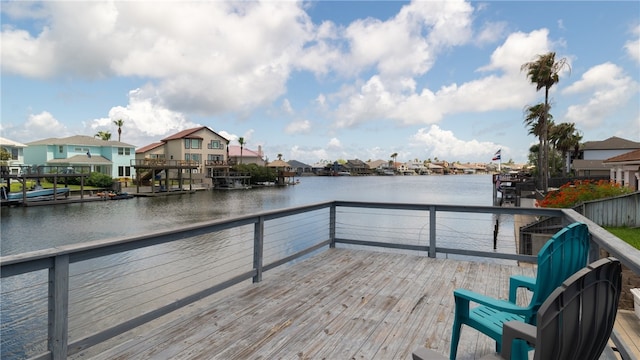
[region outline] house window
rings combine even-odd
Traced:
[[[132,149],[128,148],[119,147],[118,150],[118,155],[129,155],[131,154],[130,150]]]
[[[224,160],[222,155],[218,155],[208,154],[208,156],[207,160],[212,161],[222,161]]]
[[[11,159],[14,160],[18,160],[19,153],[18,148],[11,148]]]
[[[201,149],[202,147],[202,140],[200,139],[185,139],[185,149]]]
[[[202,158],[201,154],[192,154],[186,153],[185,155],[185,159],[186,161],[190,161],[201,162]]]
[[[211,140],[209,144],[208,145],[208,149],[224,149],[224,145],[218,140]]]
[[[59,145],[58,148],[59,153],[63,153],[63,146],[61,145]]]
[[[118,176],[120,177],[127,176],[127,177],[131,176],[131,167],[129,166],[119,166],[118,169]]]

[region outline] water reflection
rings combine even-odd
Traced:
[[[491,176],[401,176],[395,177],[302,177],[300,185],[278,188],[269,188],[233,191],[200,191],[187,195],[23,208],[2,208],[1,251],[2,256],[64,245],[156,231],[199,222],[324,201],[339,200],[474,205],[490,205],[492,193]],[[70,265],[70,341],[116,324],[123,320],[250,270],[252,263],[254,228],[250,225],[78,263]],[[42,351],[46,343],[46,272],[2,280],[1,338],[2,358],[19,358]],[[350,209],[341,211],[337,232],[338,237],[368,240],[389,241],[395,238],[426,244],[429,234],[429,218],[426,212],[406,212],[392,214],[385,210]],[[305,248],[310,244],[329,239],[328,210],[323,210],[270,222],[265,227],[264,264]],[[491,214],[457,214],[438,213],[439,246],[451,246],[466,240],[466,247],[490,251],[494,219]],[[378,231],[367,232],[373,222],[377,225]]]

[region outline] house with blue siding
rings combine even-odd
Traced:
[[[65,166],[69,167],[80,166],[89,166],[92,172],[96,172],[108,175],[115,179],[122,178],[131,178],[136,175],[131,164],[135,157],[135,146],[124,142],[105,140],[83,135],[77,135],[64,138],[50,138],[27,143],[27,147],[23,148],[25,165],[36,166]]]
[[[24,165],[24,153],[23,151],[26,145],[12,140],[0,137],[0,146],[8,155],[8,159],[0,161],[3,168],[2,176],[6,173],[8,175],[18,175],[20,171],[22,165]]]

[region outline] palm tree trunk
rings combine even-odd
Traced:
[[[548,154],[548,112],[549,108],[548,104],[549,92],[549,88],[548,85],[545,89],[545,100],[544,119],[542,135],[543,135],[543,165],[543,173],[542,184],[543,188],[542,190],[546,193],[548,189],[548,167],[549,163]]]

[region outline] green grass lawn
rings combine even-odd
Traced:
[[[10,186],[10,192],[22,192],[22,184],[17,182],[13,182]],[[41,186],[44,188],[53,188],[53,184],[45,181],[41,181]],[[81,190],[81,185],[68,185],[68,188],[72,191]],[[32,181],[30,180],[26,182],[27,184],[27,189],[30,189],[37,184],[35,180]],[[98,190],[99,188],[94,187],[85,185],[83,190]],[[59,189],[65,187],[64,183],[58,183],[57,186]]]
[[[640,249],[640,228],[616,227],[605,227],[605,229],[626,242],[638,249]]]

